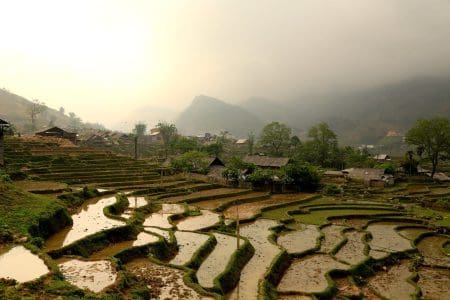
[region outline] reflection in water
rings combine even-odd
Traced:
[[[33,254],[27,249],[22,246],[17,246],[0,255],[0,278],[10,278],[14,279],[19,282],[24,282],[28,281],[33,280],[49,272],[48,268],[44,263],[38,256]],[[1,248],[0,251],[1,254]]]
[[[76,214],[72,216],[73,222],[72,226],[61,231],[49,238],[46,244],[46,249],[56,249],[65,246],[85,237],[103,230],[105,230],[126,225],[120,221],[106,217],[103,211],[104,208],[116,202],[115,196],[107,196],[109,197],[93,199],[84,203]]]

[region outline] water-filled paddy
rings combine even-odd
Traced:
[[[175,237],[179,248],[178,252],[174,258],[170,262],[171,264],[178,265],[183,265],[189,262],[192,258],[194,254],[210,237],[209,235],[192,232],[176,231],[175,233]]]
[[[184,273],[180,270],[156,264],[145,258],[139,258],[126,264],[126,270],[133,274],[138,278],[144,281],[147,285],[151,294],[151,299],[191,299],[196,300],[205,299],[213,299],[212,297],[208,297],[201,295],[184,283],[183,278]]]
[[[433,236],[428,236],[423,239],[418,243],[417,247],[424,259],[424,265],[438,266],[450,268],[450,256],[445,254],[443,247],[444,243],[450,240],[450,237],[446,236],[437,235]]]
[[[151,214],[152,215],[147,216],[142,226],[147,226],[158,227],[162,228],[169,229],[173,227],[168,218],[175,214],[182,214],[185,210],[185,206],[180,204],[170,204],[164,203],[159,211]]]
[[[283,276],[277,288],[281,292],[292,292],[315,293],[323,292],[328,286],[328,282],[325,276],[330,271],[335,269],[344,270],[349,269],[349,265],[344,264],[334,260],[331,256],[323,254],[316,254],[305,258],[294,260]]]
[[[217,243],[214,249],[203,262],[198,270],[196,274],[199,284],[204,287],[208,288],[212,288],[214,285],[214,280],[220,273],[224,271],[229,262],[229,260],[237,248],[237,238],[232,236],[227,235],[218,233],[214,233]],[[244,245],[244,240],[240,240],[240,246]]]
[[[88,289],[94,292],[99,292],[111,285],[116,281],[117,273],[109,260],[85,261],[74,259],[59,264],[59,267],[65,279],[77,287],[84,289]]]
[[[38,256],[30,252],[29,250],[22,246],[16,246],[12,248],[0,248],[0,278],[9,278],[14,279],[19,282],[24,282],[36,279],[43,275],[47,274],[49,271],[48,267],[45,264]]]
[[[418,272],[419,279],[417,283],[421,290],[424,298],[430,300],[450,299],[450,269],[438,268],[421,267]]]
[[[282,247],[288,251],[288,253],[301,253],[315,248],[317,244],[317,241],[320,236],[320,232],[317,226],[311,225],[306,225],[302,224],[302,228],[293,231],[289,231],[280,235],[277,240],[277,243]]]
[[[179,230],[183,230],[194,231],[199,230],[210,227],[220,222],[220,215],[214,212],[207,210],[200,210],[201,215],[195,216],[190,216],[178,222],[176,226]]]
[[[342,261],[351,265],[357,265],[361,263],[368,258],[365,252],[366,244],[362,241],[366,234],[367,233],[353,230],[351,231],[345,232],[345,237],[347,238],[347,242],[339,249],[335,256],[338,260]]]
[[[100,231],[117,227],[124,226],[124,222],[109,218],[104,214],[103,209],[108,206],[116,202],[115,196],[108,196],[106,197],[93,199],[85,202],[80,208],[76,214],[72,215],[73,225],[55,234],[46,241],[46,248],[51,249],[56,249],[70,244],[89,235],[96,233]]]
[[[278,225],[277,221],[265,219],[259,219],[254,222],[245,224],[240,227],[240,235],[247,238],[255,249],[254,255],[242,270],[239,285],[239,299],[253,299],[257,298],[259,285],[274,258],[281,252],[281,249],[271,242],[269,241],[269,237],[272,233],[269,229]],[[237,289],[235,288],[231,294],[230,292],[230,299],[237,299]]]
[[[377,273],[374,277],[370,278],[368,283],[369,287],[375,290],[379,294],[386,298],[390,299],[401,300],[410,300],[415,293],[415,286],[406,280],[413,275],[409,269],[410,264],[404,261],[399,264],[391,267],[386,271],[382,271]]]
[[[345,239],[341,231],[348,227],[344,226],[331,224],[320,229],[324,235],[324,237],[321,241],[321,243],[320,252],[327,253],[331,252],[337,246]]]
[[[406,238],[402,236],[397,232],[395,228],[399,226],[391,223],[373,223],[369,224],[366,230],[371,233],[373,239],[369,241],[370,250],[369,255],[376,259],[384,257],[383,252],[387,255],[391,253],[400,252],[408,250],[413,249],[411,241]]]

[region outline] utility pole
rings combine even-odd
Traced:
[[[139,159],[138,158],[138,137],[137,134],[134,138],[134,144],[135,148],[134,146],[135,154],[134,152],[135,160]]]
[[[240,222],[239,213],[239,204],[237,204],[236,207],[236,230],[237,244],[237,248],[236,250],[238,251],[240,247],[240,235],[239,220]],[[239,300],[240,299],[239,295],[239,291],[240,281],[239,279],[237,286],[236,293],[237,291],[237,300]]]

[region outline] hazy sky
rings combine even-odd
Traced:
[[[450,0],[343,0],[339,1],[305,0],[179,0],[85,0],[70,1],[58,0],[0,0],[0,86],[26,97],[39,99],[54,108],[65,107],[67,111],[74,111],[86,121],[99,121],[109,126],[140,106],[153,105],[179,110],[187,105],[195,95],[204,94],[233,102],[240,101],[252,96],[262,96],[276,100],[283,100],[318,91],[375,85],[421,75],[438,75],[450,72]]]

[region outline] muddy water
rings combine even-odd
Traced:
[[[220,215],[214,212],[212,212],[208,210],[200,210],[201,214],[201,215],[189,217],[186,218],[177,223],[176,227],[180,230],[184,230],[193,231],[199,230],[210,227],[214,225],[219,222],[220,222]]]
[[[145,220],[143,224],[143,226],[147,226],[158,227],[162,228],[169,229],[173,227],[171,223],[169,221],[169,217],[175,214],[180,214],[185,212],[185,206],[180,204],[165,204],[167,203],[163,204],[161,210],[148,216]]]
[[[258,291],[259,284],[274,258],[281,252],[281,249],[276,245],[270,242],[268,238],[272,233],[269,229],[278,225],[277,221],[265,219],[257,219],[255,222],[242,225],[240,229],[240,235],[247,238],[255,249],[254,255],[242,270],[239,283],[239,299],[257,299]],[[237,299],[237,291],[235,288],[229,296],[230,299]]]
[[[72,226],[61,231],[52,236],[46,241],[45,248],[49,250],[58,248],[65,246],[85,237],[103,230],[124,226],[125,223],[117,220],[108,218],[104,215],[103,210],[106,206],[110,205],[116,202],[115,196],[110,196],[106,197],[93,199],[84,203],[76,214],[72,216],[73,222]]]
[[[405,227],[407,228],[403,228],[397,229],[397,232],[402,236],[408,239],[413,241],[418,238],[421,234],[431,231],[426,228],[416,227]]]
[[[433,268],[425,267],[421,267],[418,272],[419,278],[417,283],[421,290],[423,295],[423,299],[429,300],[433,300],[450,299],[450,270],[448,269]]]
[[[367,227],[367,231],[371,232],[372,238],[369,242],[370,249],[369,255],[376,259],[378,259],[390,254],[391,253],[400,252],[408,250],[413,249],[412,242],[401,235],[394,229],[399,226],[394,224],[372,223]],[[385,255],[382,254],[384,251]]]
[[[169,263],[176,265],[183,265],[187,263],[191,260],[193,255],[210,237],[208,235],[191,232],[176,231],[175,236],[179,249],[177,254]]]
[[[205,299],[215,299],[211,297],[206,297],[199,294],[194,290],[185,284],[183,280],[183,271],[156,264],[144,258],[140,258],[132,261],[125,265],[126,270],[133,274],[138,278],[142,280],[147,284],[151,294],[151,299],[191,299],[196,300]]]
[[[317,226],[301,224],[301,228],[295,231],[291,231],[283,234],[278,237],[277,242],[279,245],[288,251],[288,253],[300,253],[316,248],[317,240],[320,236],[320,232]]]
[[[36,279],[43,275],[47,274],[49,270],[43,261],[36,255],[30,252],[29,250],[22,246],[16,246],[12,248],[0,247],[0,278],[9,278],[14,279],[18,282],[24,282]]]
[[[326,253],[330,252],[342,242],[344,238],[342,231],[343,230],[348,227],[345,226],[337,225],[332,224],[332,225],[327,226],[322,228],[321,230],[324,235],[324,237],[321,242],[321,245],[320,252]]]
[[[432,265],[450,268],[450,256],[446,255],[442,247],[443,244],[450,239],[450,237],[440,236],[430,236],[424,238],[418,243],[417,247],[424,259],[424,264],[428,265]]]
[[[366,245],[363,241],[363,237],[367,234],[364,232],[355,231],[345,232],[345,237],[347,238],[347,242],[343,245],[335,255],[336,258],[351,265],[358,265],[368,258],[365,253],[364,254]]]
[[[117,274],[110,261],[106,260],[90,261],[84,261],[73,259],[59,264],[59,267],[65,279],[72,284],[83,289],[88,289],[96,293],[115,283],[117,276]]]
[[[217,243],[213,251],[210,253],[206,259],[201,265],[196,274],[198,281],[200,285],[206,288],[214,288],[214,280],[219,274],[223,272],[230,261],[229,261],[232,255],[236,250],[237,246],[237,241],[236,237],[231,236],[217,233],[214,233]],[[240,240],[240,246],[244,245],[244,240]]]
[[[130,248],[149,244],[157,242],[160,238],[147,232],[140,232],[137,236],[136,240],[125,241],[117,243],[112,244],[98,251],[93,253],[89,258],[92,260],[99,259],[105,259],[109,258],[122,251]]]
[[[413,274],[409,270],[409,263],[405,262],[402,262],[398,265],[393,266],[387,270],[389,271],[383,271],[379,272],[373,277],[369,279],[368,284],[369,286],[382,296],[389,299],[402,300],[410,300],[415,293],[415,287],[406,280]]]
[[[323,254],[317,254],[319,255],[314,255],[301,259],[295,260],[290,266],[283,276],[277,288],[280,292],[286,292],[290,291],[294,292],[315,293],[323,292],[329,285],[325,276],[327,272],[334,269],[347,270],[349,266],[334,260],[331,256]]]

